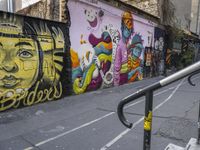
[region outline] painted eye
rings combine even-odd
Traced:
[[[21,50],[18,54],[19,57],[26,58],[30,58],[34,55],[32,53],[26,50]]]

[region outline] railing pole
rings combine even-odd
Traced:
[[[198,121],[198,135],[197,144],[200,145],[200,100],[199,103],[199,108]]]
[[[143,146],[143,150],[150,150],[151,146],[151,135],[152,119],[152,114],[153,98],[153,91],[147,91],[145,96],[146,96],[145,112],[144,125],[144,133]]]

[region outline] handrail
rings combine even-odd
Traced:
[[[159,88],[160,87],[160,83],[158,82],[156,82],[156,83],[145,88],[140,90],[133,94],[129,96],[124,98],[118,105],[118,110],[117,108],[118,116],[119,118],[122,123],[123,124],[128,128],[132,128],[132,123],[131,123],[125,118],[123,110],[124,106],[129,103],[145,95],[145,93],[148,93],[146,92],[151,91]]]
[[[199,108],[198,117],[198,121],[197,125],[198,129],[197,142],[198,145],[200,145],[200,100],[199,102]],[[188,77],[188,81],[190,85],[194,86],[197,84],[192,83],[191,78],[192,77],[197,74],[200,73],[200,70],[196,71],[193,73]]]
[[[189,74],[188,80],[189,84],[193,86],[196,86],[194,85],[196,84],[192,83],[191,78],[192,77],[195,75],[200,73],[200,70],[198,70],[196,71],[190,75]]]
[[[119,119],[125,127],[132,128],[132,123],[129,122],[126,118],[124,114],[124,106],[133,101],[141,97],[146,95],[146,100],[145,105],[146,103],[145,109],[144,128],[144,141],[143,150],[150,150],[151,131],[152,110],[153,96],[153,91],[154,91],[160,88],[168,85],[189,75],[190,75],[190,78],[187,80],[189,81],[191,77],[192,76],[198,72],[200,72],[200,61],[198,61],[190,66],[175,73],[153,84],[142,89],[141,89],[125,98],[118,104],[117,112]]]

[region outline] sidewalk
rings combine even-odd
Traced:
[[[106,101],[105,99],[104,101],[102,95],[108,95],[114,93],[119,93],[123,92],[124,89],[128,90],[128,92],[135,91],[146,86],[158,81],[164,77],[160,76],[159,77],[149,78],[143,79],[145,80],[135,82],[128,84],[122,85],[118,87],[113,87],[104,89],[100,89],[96,91],[93,91],[78,95],[72,95],[56,101],[47,102],[34,105],[29,107],[25,107],[17,109],[12,109],[4,112],[0,112],[0,125],[4,124],[13,124],[20,121],[29,120],[35,118],[41,117],[46,118],[44,117],[49,116],[50,113],[57,113],[63,109],[71,111],[71,110],[75,110],[78,111],[75,113],[80,113],[80,112],[85,110],[86,109],[90,109],[91,105],[94,105],[97,101],[94,99],[90,99],[93,98],[97,98],[97,100],[100,96],[102,100],[102,103]],[[75,108],[79,106],[84,106],[80,108],[82,109],[77,110]],[[69,112],[66,114],[70,116],[70,113]],[[126,96],[128,95],[124,94],[122,95]],[[42,125],[38,125],[38,127],[40,126]]]

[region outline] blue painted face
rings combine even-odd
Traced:
[[[137,47],[135,47],[131,49],[132,53],[133,56],[139,58],[141,56],[142,50],[141,48],[136,46]]]
[[[131,35],[132,31],[125,26],[123,26],[122,34],[123,38],[128,39]]]

